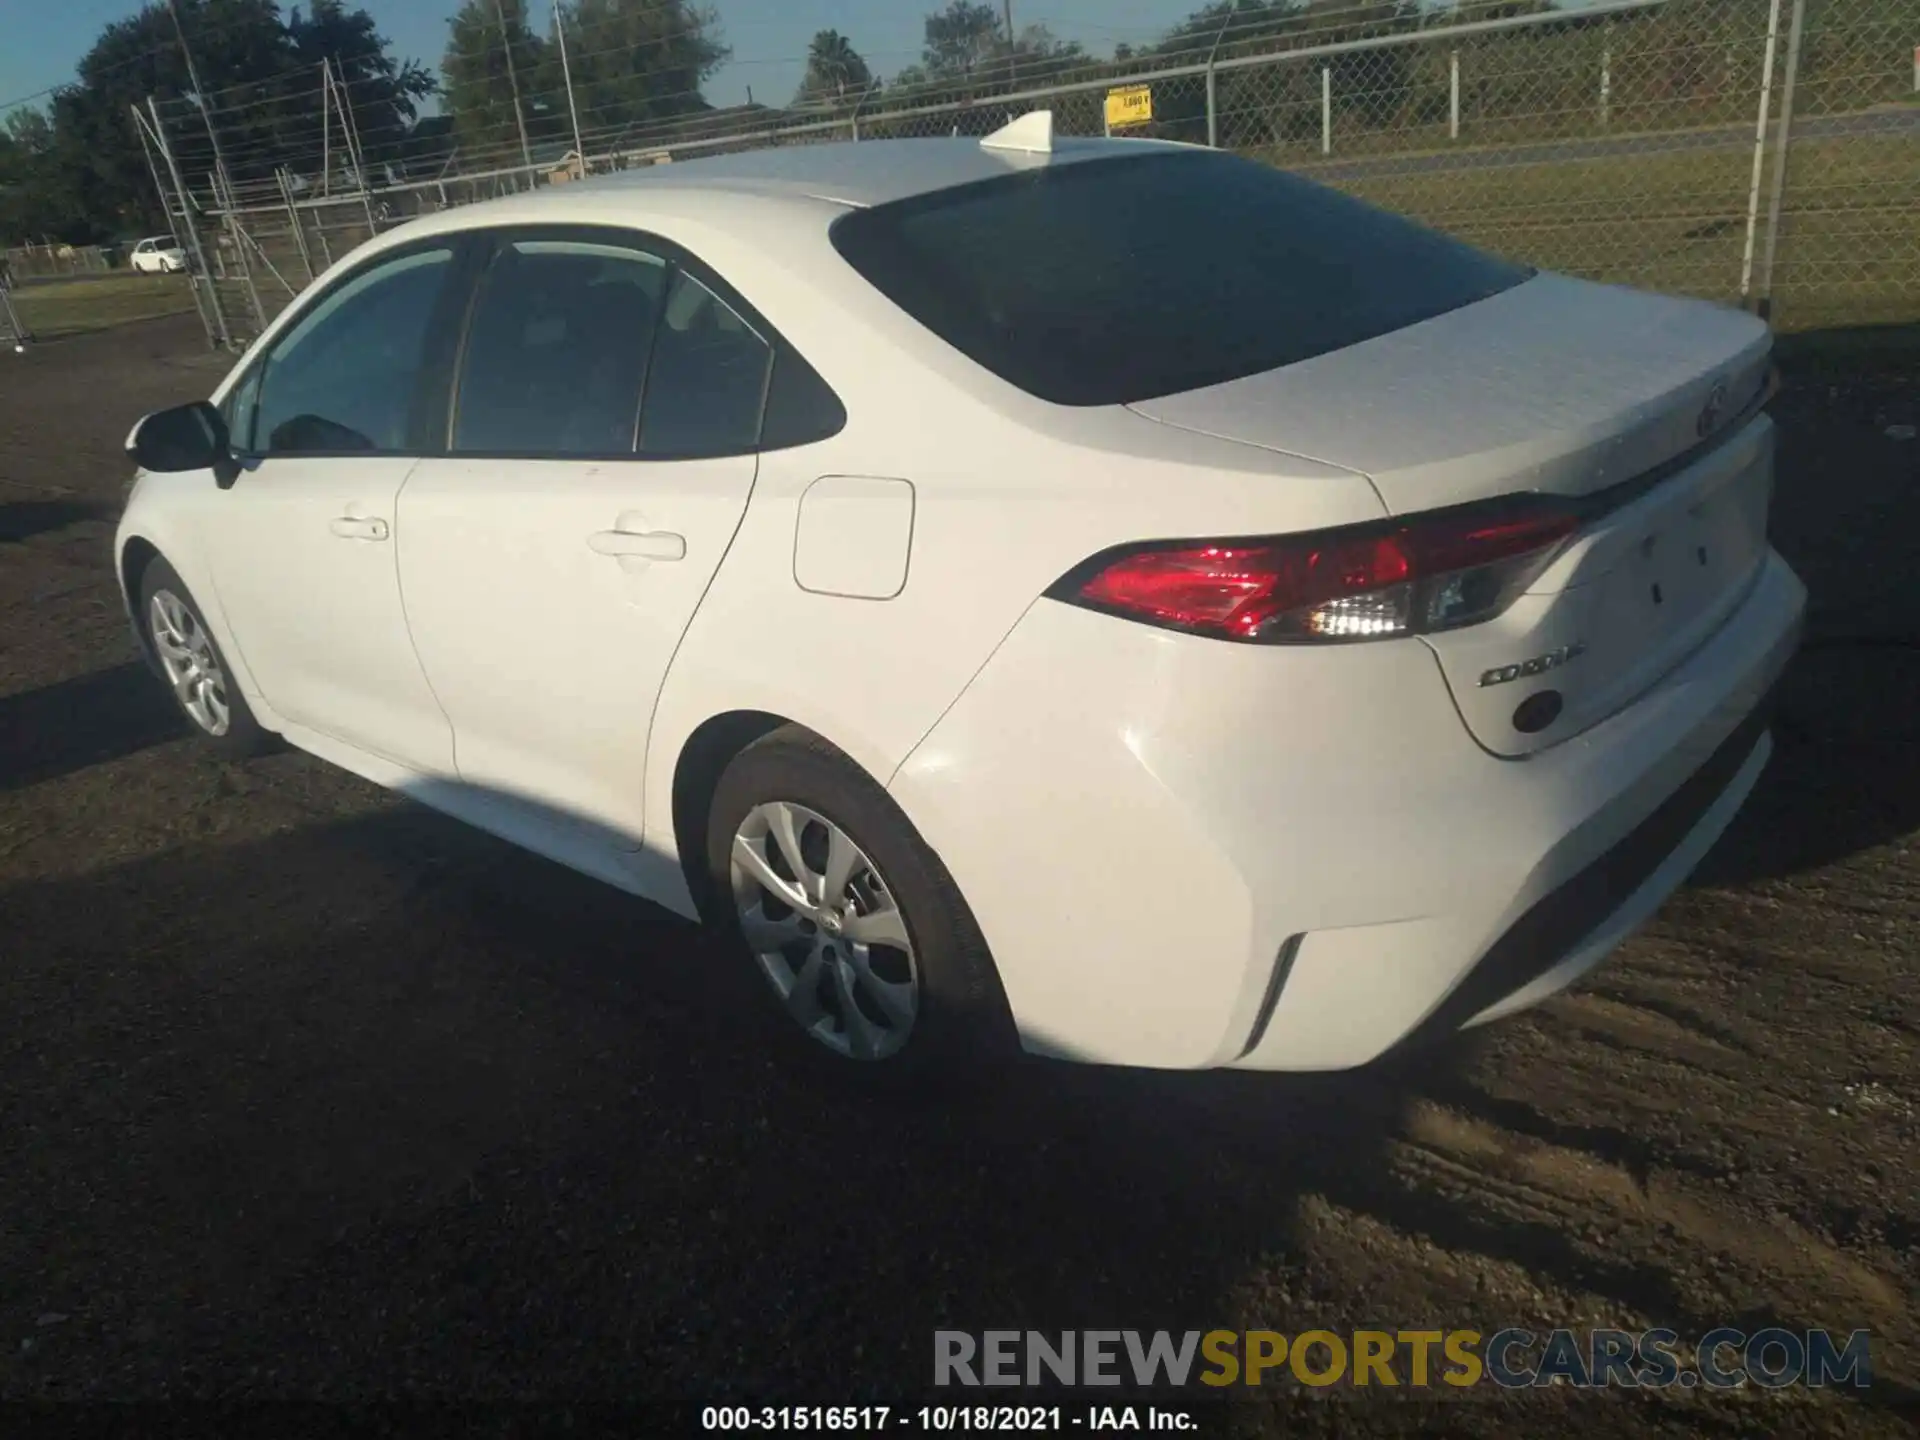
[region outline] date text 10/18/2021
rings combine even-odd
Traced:
[[[701,1412],[702,1428],[711,1431],[875,1431],[896,1430],[937,1433],[967,1432],[1152,1431],[1167,1433],[1192,1432],[1200,1428],[1189,1411],[1148,1405],[977,1405],[896,1407],[880,1405],[812,1406],[705,1406]]]

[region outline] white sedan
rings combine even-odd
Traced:
[[[1797,643],[1805,591],[1766,540],[1773,460],[1769,331],[1739,311],[1533,272],[1266,165],[1163,142],[1054,139],[1044,112],[991,137],[792,147],[634,172],[441,213],[383,234],[338,264],[274,322],[210,400],[146,418],[128,441],[140,469],[114,553],[139,643],[197,730],[235,754],[273,737],[727,933],[750,1007],[800,1055],[880,1078],[1009,1050],[1150,1067],[1332,1070],[1538,1002],[1599,962],[1676,887],[1731,820],[1770,754],[1762,704]]]
[[[130,268],[141,273],[183,273],[188,267],[186,252],[171,236],[158,236],[141,239],[129,254]]]

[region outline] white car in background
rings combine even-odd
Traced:
[[[187,270],[188,262],[185,250],[170,236],[157,236],[140,240],[129,254],[130,268],[142,273],[179,273]]]
[[[632,172],[442,213],[379,235],[303,293],[205,403],[148,417],[128,440],[140,468],[114,552],[139,643],[199,732],[237,754],[268,734],[728,934],[770,1024],[848,1071],[888,1077],[1017,1045],[1059,1058],[1160,1067],[1334,1069],[1538,1002],[1592,967],[1668,896],[1728,824],[1770,754],[1762,704],[1797,643],[1805,591],[1766,539],[1773,459],[1769,331],[1735,310],[1532,272],[1276,169],[1199,147],[1054,137],[1044,112],[991,137],[793,147]]]

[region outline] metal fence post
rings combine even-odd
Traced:
[[[1793,0],[1787,59],[1775,145],[1772,191],[1769,201],[1766,240],[1757,288],[1757,312],[1761,318],[1771,320],[1773,305],[1772,283],[1780,228],[1791,125],[1799,65],[1803,48],[1806,0]]]
[[[860,113],[880,82],[876,78],[871,80],[856,102],[851,118],[851,138],[856,143],[861,140],[860,125]]]
[[[1450,139],[1458,140],[1460,127],[1460,68],[1459,52],[1456,50],[1450,53]]]
[[[276,176],[286,206],[294,240],[306,274],[307,283],[311,283],[316,274],[309,246],[304,231],[288,174],[284,167],[276,169]]]
[[[1217,103],[1216,69],[1210,57],[1205,77],[1205,103],[1206,109],[1207,143],[1210,148],[1218,148]]]
[[[1321,83],[1322,155],[1331,154],[1331,73],[1330,66],[1322,66]]]
[[[1610,45],[1602,47],[1599,98],[1599,122],[1602,127],[1610,126],[1611,62],[1611,49]]]
[[[378,227],[371,201],[364,153],[360,145],[356,121],[352,115],[351,97],[345,83],[334,74],[329,60],[325,62],[325,81],[336,88],[336,107],[342,118],[342,129],[348,148],[367,223],[369,238],[378,234]]]
[[[563,14],[559,0],[553,0],[553,18],[562,66],[563,77],[580,175],[583,179],[586,172],[586,156],[581,134],[570,68]]]
[[[1761,83],[1752,166],[1746,233],[1739,294],[1743,303],[1750,300],[1757,234],[1767,126],[1771,108],[1772,79],[1777,47],[1781,0],[1771,0]]]
[[[252,265],[247,257],[245,245],[247,238],[241,228],[230,180],[222,168],[213,176],[216,194],[221,200],[226,228],[233,245],[235,256],[256,322],[255,336],[265,331],[268,318],[255,281]]]
[[[186,239],[196,273],[191,277],[197,300],[203,286],[211,322],[208,328],[210,341],[215,347],[232,349],[232,336],[192,213],[192,202],[167,139],[154,98],[150,95],[147,102],[151,121],[152,138],[173,181],[174,192],[180,200],[180,221],[186,232]],[[172,212],[162,187],[161,198],[171,226]],[[136,122],[141,118],[135,106]]]

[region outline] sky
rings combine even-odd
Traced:
[[[816,31],[834,28],[846,35],[876,73],[886,78],[919,59],[925,14],[944,5],[944,0],[712,0],[733,58],[706,84],[705,94],[716,105],[740,104],[750,96],[761,103],[781,104],[790,100],[802,77],[807,44]],[[75,66],[107,23],[136,12],[138,0],[0,0],[0,106],[72,80]],[[1012,0],[1015,29],[1043,23],[1060,39],[1081,41],[1094,54],[1108,54],[1116,43],[1152,42],[1205,0]],[[437,73],[449,21],[460,0],[357,0],[373,15],[398,56],[422,60]],[[539,16],[547,0],[530,0],[529,13]]]

